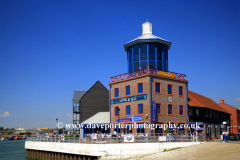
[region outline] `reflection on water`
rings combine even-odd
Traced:
[[[24,147],[25,143],[25,140],[9,140],[5,141],[0,141],[0,159],[3,160],[33,160],[29,158],[26,158],[26,151]]]

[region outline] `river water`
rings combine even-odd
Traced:
[[[29,158],[26,158],[26,151],[24,146],[25,144],[25,140],[8,140],[6,141],[0,141],[0,160],[33,160]]]

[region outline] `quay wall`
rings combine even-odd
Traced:
[[[144,156],[158,153],[166,149],[174,148],[179,147],[184,147],[192,145],[200,144],[202,142],[190,142],[158,143],[124,143],[102,144],[95,144],[73,143],[69,143],[47,142],[40,142],[26,141],[25,144],[25,148],[27,151],[27,156],[32,153],[29,152],[35,153],[37,153],[33,151],[46,151],[49,156],[54,155],[57,153],[61,153],[70,155],[74,155],[89,156],[88,159],[108,160],[123,159],[121,160],[128,159],[137,159]],[[72,157],[70,156],[69,160]]]

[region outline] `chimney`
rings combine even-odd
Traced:
[[[221,97],[220,103],[224,103],[223,97],[222,99]]]
[[[152,34],[152,24],[148,22],[146,22],[142,24],[142,34],[148,33]]]

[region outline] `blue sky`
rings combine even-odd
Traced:
[[[124,48],[124,44],[142,34],[142,24],[147,20],[153,24],[153,34],[173,42],[169,54],[169,70],[175,72],[186,74],[189,81],[189,89],[210,98],[219,103],[220,98],[224,98],[225,103],[232,105],[240,105],[240,62],[240,23],[239,19],[240,11],[240,2],[236,0],[224,1],[217,0],[213,1],[171,1],[164,0],[154,1],[135,1],[131,0],[101,1],[60,0],[50,1],[30,0],[24,1],[13,0],[0,2],[0,101],[0,126],[13,128],[20,127],[24,128],[43,127],[55,127],[55,118],[64,123],[72,123],[72,98],[74,90],[88,90],[98,79],[108,88],[110,77],[127,72],[127,57]]]

